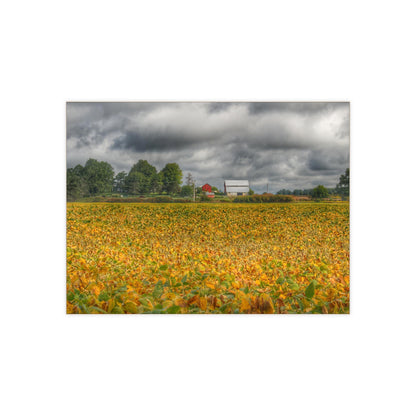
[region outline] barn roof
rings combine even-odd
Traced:
[[[225,180],[225,183],[226,187],[231,187],[238,186],[249,187],[249,181],[247,180]]]

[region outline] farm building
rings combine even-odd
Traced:
[[[206,196],[210,198],[214,198],[215,196],[213,192],[212,191],[212,187],[208,184],[206,184],[202,186],[202,190],[204,191]]]
[[[206,184],[202,186],[202,190],[206,192],[212,192],[212,187],[208,184]]]
[[[228,196],[233,196],[248,195],[249,191],[249,181],[247,180],[225,180],[224,183],[224,192]]]

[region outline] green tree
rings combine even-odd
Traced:
[[[122,193],[126,191],[126,183],[127,173],[123,171],[117,174],[114,179],[113,189],[115,192]]]
[[[249,190],[248,194],[250,195],[254,195],[254,192],[250,187]]]
[[[140,160],[130,169],[129,176],[135,173],[139,173],[143,175],[144,179],[142,178],[140,181],[141,185],[140,186],[140,193],[146,193],[157,192],[160,187],[159,180],[156,168],[150,164],[149,164],[147,160]],[[138,176],[135,176],[137,181]],[[133,180],[131,178],[130,182]]]
[[[114,171],[112,167],[109,163],[105,162],[99,162],[94,159],[89,159],[86,163],[83,172],[83,176],[87,183],[89,192],[92,195],[103,193],[111,192],[113,184],[114,175]]]
[[[169,163],[161,170],[161,178],[163,186],[162,190],[170,194],[175,194],[180,192],[180,184],[182,180],[182,172],[177,163]]]
[[[276,191],[276,195],[292,195],[292,191],[291,191],[287,189],[283,189],[279,190],[277,193]]]
[[[125,181],[126,189],[129,194],[142,194],[147,192],[148,186],[148,179],[144,174],[140,172],[134,171],[135,172],[130,172]]]
[[[85,180],[83,176],[83,172],[84,168],[80,165],[78,165],[74,168],[67,169],[67,200],[73,201],[88,195],[88,185]]]
[[[136,171],[142,173],[147,177],[151,177],[151,176],[156,174],[157,172],[156,168],[150,164],[147,160],[140,160],[131,168],[130,172],[134,172]]]
[[[163,174],[160,172],[159,172],[154,179],[152,187],[154,193],[161,193],[163,188],[163,180],[162,182]]]
[[[339,182],[336,187],[336,190],[340,195],[345,196],[349,196],[349,187],[350,177],[349,179],[350,174],[350,170],[348,167],[345,172],[345,174],[340,176]]]
[[[312,190],[311,194],[312,198],[317,198],[315,199],[323,198],[327,198],[328,196],[328,191],[323,185],[319,185]]]
[[[193,186],[189,185],[183,185],[181,189],[181,196],[188,197],[193,196]]]

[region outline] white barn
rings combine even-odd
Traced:
[[[224,193],[228,196],[233,196],[248,195],[249,191],[249,181],[247,180],[225,180],[224,183]]]

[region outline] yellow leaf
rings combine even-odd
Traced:
[[[250,312],[251,308],[250,303],[247,297],[243,297],[242,301],[241,302],[240,311],[243,312]]]
[[[203,298],[200,298],[200,310],[201,308],[204,312],[206,310],[207,306],[207,300],[204,296]]]
[[[110,299],[108,303],[108,307],[107,310],[110,314],[113,309],[115,305],[115,303],[114,299]]]

